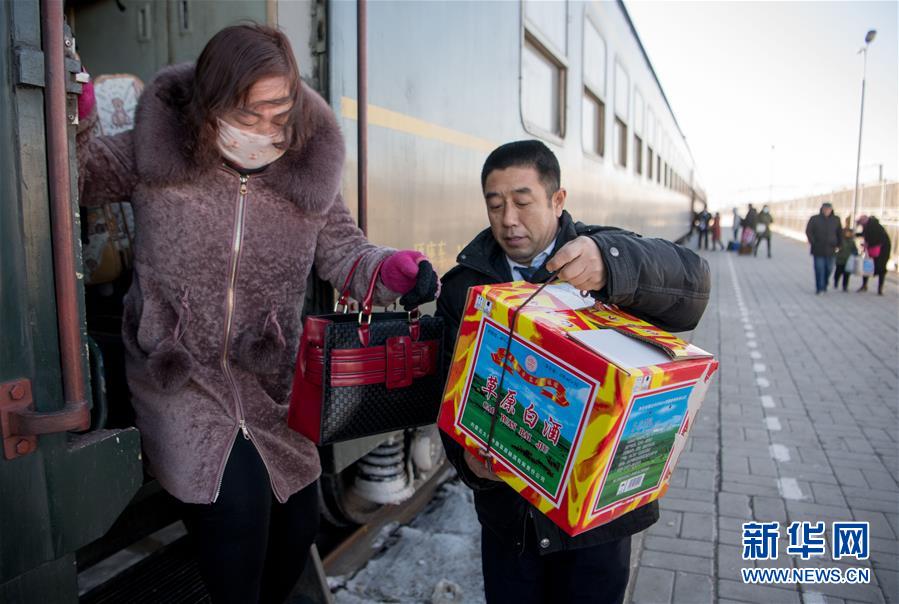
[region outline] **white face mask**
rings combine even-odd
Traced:
[[[240,167],[252,170],[260,168],[273,162],[278,159],[285,153],[285,149],[280,149],[274,146],[283,140],[281,134],[267,135],[262,135],[240,129],[218,119],[218,148],[223,157]]]

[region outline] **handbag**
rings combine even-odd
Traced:
[[[844,272],[850,275],[860,274],[861,270],[860,262],[859,264],[858,260],[858,256],[850,255],[845,263]]]
[[[358,313],[349,313],[349,283],[362,257],[351,268],[333,313],[309,316],[305,320],[296,363],[296,368],[288,414],[288,425],[317,444],[323,445],[430,424],[436,421],[442,397],[444,374],[443,321],[440,317],[421,316],[417,308],[407,312],[372,312],[372,299],[381,265],[376,266]]]
[[[872,246],[867,246],[867,253],[869,257],[874,259],[878,258],[881,252],[881,245],[876,245]]]
[[[866,254],[863,258],[862,263],[861,262],[862,268],[861,275],[865,277],[869,277],[875,275],[875,263],[873,259]]]

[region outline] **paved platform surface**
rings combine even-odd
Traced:
[[[899,293],[895,279],[888,280],[883,297],[876,296],[872,282],[867,293],[855,293],[862,279],[853,276],[849,293],[833,290],[816,297],[812,263],[805,244],[775,236],[772,257],[742,257],[727,252],[702,252],[711,265],[714,287],[711,303],[693,339],[720,359],[720,372],[707,397],[669,491],[661,503],[661,521],[645,532],[631,589],[632,603],[754,602],[785,603],[899,602],[899,454],[896,449],[899,432],[899,334]],[[869,584],[802,584],[753,585],[742,582],[741,568],[871,568]],[[869,522],[870,560],[832,559],[831,529],[833,521]],[[743,560],[743,522],[780,522],[779,556],[773,560]],[[787,525],[795,521],[825,522],[827,540],[826,555],[806,560],[788,553]]]

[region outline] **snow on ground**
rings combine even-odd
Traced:
[[[388,525],[378,541],[383,543],[383,548],[370,560],[366,566],[350,578],[330,578],[331,584],[337,604],[367,604],[378,602],[449,604],[457,602],[484,603],[480,555],[480,526],[477,520],[471,491],[456,479],[443,485],[422,513],[406,526]]]

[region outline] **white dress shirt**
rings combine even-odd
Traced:
[[[531,261],[529,267],[538,268],[542,265],[551,253],[555,244],[555,239],[552,240],[548,246]],[[526,280],[524,276],[518,271],[518,268],[528,268],[528,266],[518,263],[506,256],[507,261],[512,273],[513,280]]]

